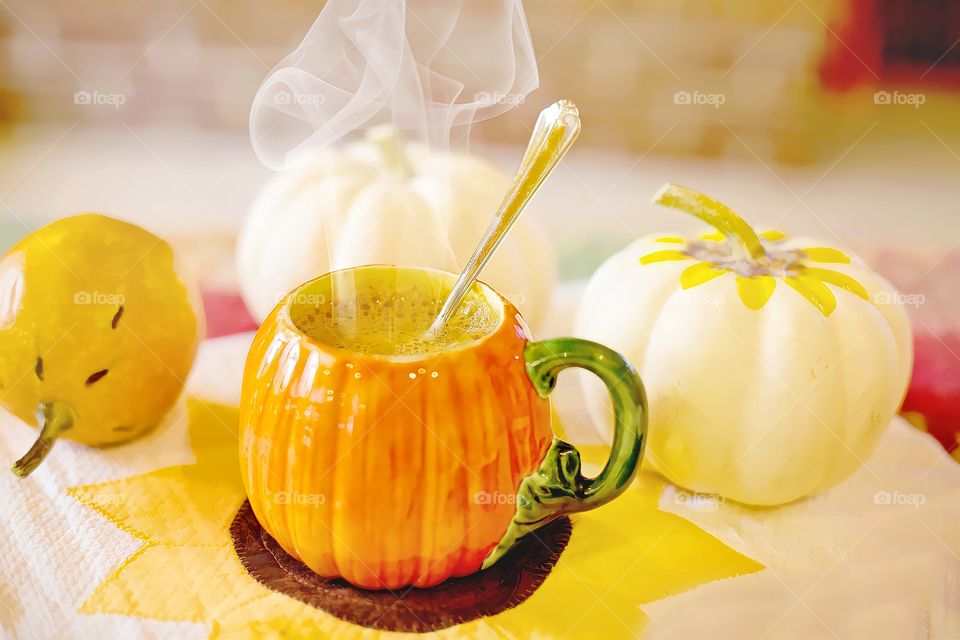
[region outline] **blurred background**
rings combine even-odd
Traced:
[[[730,204],[754,222],[811,234],[875,257],[905,291],[925,291],[955,312],[949,274],[959,274],[960,203],[960,0],[527,0],[525,7],[539,62],[541,85],[518,109],[474,127],[472,148],[512,172],[537,111],[560,96],[576,100],[584,117],[584,134],[558,176],[547,184],[530,216],[539,220],[559,253],[563,277],[587,276],[603,258],[644,232],[691,224],[647,204],[652,193],[666,179],[691,185]],[[250,152],[247,124],[252,95],[271,68],[298,44],[324,3],[293,0],[266,3],[249,0],[44,0],[0,0],[0,249],[42,222],[79,211],[102,210],[146,225],[192,251],[208,280],[229,288],[232,275],[231,243],[255,193],[270,174]]]

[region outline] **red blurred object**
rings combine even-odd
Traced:
[[[960,298],[956,294],[957,275],[960,271],[960,248],[951,248],[945,252],[920,250],[908,251],[899,248],[885,247],[869,253],[869,262],[894,284],[902,295],[913,325],[915,356],[913,373],[902,411],[910,422],[931,434],[960,462],[960,448],[956,442],[960,431]]]
[[[921,86],[953,90],[960,86],[960,50],[956,45],[960,35],[960,4],[954,1],[934,0],[847,0],[836,23],[830,27],[819,71],[822,86],[829,90],[842,92],[861,86],[900,88]]]
[[[248,312],[241,297],[234,293],[227,293],[210,290],[202,290],[201,292],[207,323],[207,338],[212,338],[257,330],[258,324]]]
[[[923,416],[927,431],[941,443],[947,451],[953,453],[958,447],[957,435],[960,430],[960,332],[940,335],[932,333],[921,333],[914,336],[915,360],[913,374],[909,389],[903,405],[903,412],[917,412]]]
[[[876,15],[877,9],[877,0],[849,0],[845,6],[845,11],[839,23],[834,25],[826,41],[825,54],[819,69],[821,85],[826,89],[840,92],[850,90],[861,84],[870,84],[871,79],[876,81],[874,69],[881,67],[879,22]]]

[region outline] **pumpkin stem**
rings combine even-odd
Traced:
[[[667,183],[658,190],[653,199],[654,203],[683,211],[697,217],[721,232],[730,244],[734,253],[738,258],[760,263],[766,262],[767,256],[759,237],[749,224],[724,204],[689,188]]]
[[[405,151],[400,137],[395,129],[389,125],[381,125],[370,129],[367,133],[368,141],[376,145],[388,167],[399,177],[405,180],[411,178],[414,174],[414,169]]]
[[[19,477],[24,478],[34,471],[51,450],[57,438],[65,431],[73,427],[73,415],[69,407],[61,403],[53,402],[44,402],[38,407],[37,418],[41,428],[39,436],[27,453],[14,464],[12,471]]]

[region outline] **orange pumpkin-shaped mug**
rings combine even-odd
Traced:
[[[522,536],[564,514],[596,508],[620,495],[634,478],[642,455],[647,414],[643,387],[636,373],[620,355],[596,343],[570,338],[533,342],[517,308],[486,285],[477,282],[466,298],[444,342],[417,343],[457,279],[453,274],[429,269],[368,266],[328,273],[293,290],[272,312],[256,334],[246,362],[241,399],[240,463],[243,481],[254,515],[281,547],[323,577],[341,577],[362,588],[427,587],[486,568],[503,556]],[[596,478],[582,476],[578,450],[552,435],[549,396],[561,369],[578,366],[596,373],[610,389],[617,417],[609,462]]]

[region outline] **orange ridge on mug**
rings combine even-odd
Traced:
[[[445,351],[415,356],[389,356],[355,352],[309,337],[291,316],[302,299],[336,297],[336,278],[351,278],[367,287],[394,276],[423,281],[424,286],[452,286],[455,276],[434,270],[387,267],[363,267],[324,275],[296,289],[266,319],[254,339],[245,367],[241,403],[240,463],[243,482],[256,518],[284,549],[323,577],[341,577],[362,588],[426,587],[477,571],[496,548],[498,558],[518,537],[564,513],[591,508],[617,496],[633,477],[639,462],[645,418],[641,388],[630,443],[617,466],[617,486],[591,505],[573,486],[560,509],[536,499],[537,523],[521,523],[519,515],[531,502],[517,491],[530,483],[558,445],[552,435],[549,391],[532,384],[526,347],[550,343],[528,343],[529,332],[518,312],[506,299],[478,283],[479,296],[495,306],[499,320],[493,332]],[[559,366],[587,366],[573,362]]]

